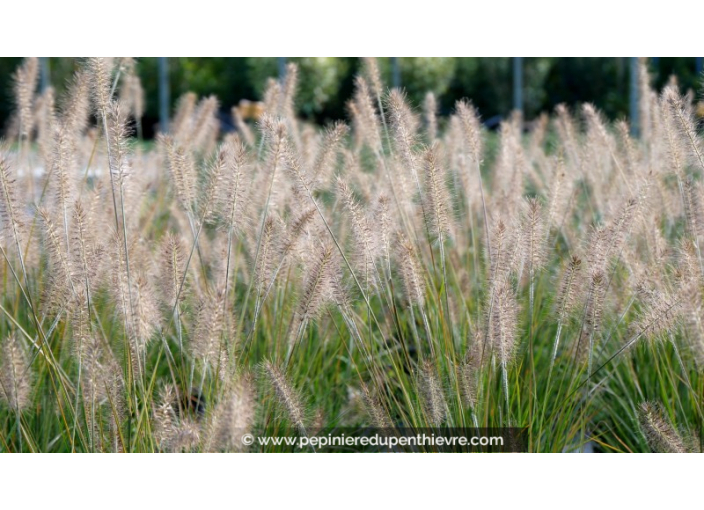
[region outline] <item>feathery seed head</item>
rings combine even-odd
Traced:
[[[125,178],[129,175],[131,164],[129,160],[131,149],[129,143],[129,138],[131,131],[128,122],[127,113],[122,106],[119,101],[110,101],[107,108],[107,114],[111,153],[110,164],[110,170],[115,180],[115,183],[118,188],[124,184]]]
[[[34,125],[34,120],[32,112],[35,91],[38,79],[38,59],[35,57],[30,57],[25,59],[23,63],[13,76],[15,100],[20,122],[20,136],[26,138],[31,135]]]
[[[185,273],[185,249],[182,238],[172,233],[167,233],[162,241],[161,246],[160,283],[160,288],[163,299],[168,311],[170,312],[178,295],[179,301],[183,301],[185,297],[185,293],[180,290]]]
[[[562,279],[555,302],[555,313],[560,321],[564,321],[566,317],[572,310],[575,304],[575,299],[579,281],[579,274],[582,263],[581,259],[574,254],[570,259],[564,271]]]
[[[318,248],[314,259],[307,269],[302,292],[297,310],[297,315],[305,320],[309,320],[317,318],[325,305],[330,301],[334,301],[336,286],[335,284],[338,270],[337,266],[333,257],[333,250],[331,246],[327,244],[321,244]]]
[[[365,74],[371,85],[371,88],[374,94],[377,98],[381,98],[382,94],[382,84],[377,61],[375,57],[365,57],[363,60]]]
[[[639,317],[633,325],[633,329],[638,336],[644,336],[653,339],[658,340],[662,339],[664,335],[673,331],[677,326],[683,312],[683,305],[682,298],[656,289],[647,289],[643,288],[640,293],[641,297],[644,302],[644,306]]]
[[[521,218],[521,238],[523,251],[523,255],[529,265],[529,270],[534,273],[542,268],[546,261],[546,229],[541,202],[535,197],[524,200]]]
[[[351,110],[360,139],[370,147],[374,152],[381,152],[381,145],[380,124],[377,112],[367,83],[363,78],[358,76],[355,81],[356,88]]]
[[[427,418],[432,427],[440,427],[445,422],[448,411],[447,405],[441,384],[436,371],[435,364],[430,360],[424,360],[421,364],[418,376],[418,381],[422,398],[423,406]]]
[[[91,88],[94,106],[99,115],[106,116],[110,107],[113,64],[112,58],[98,57],[88,58],[87,65],[88,71],[91,77]]]
[[[301,435],[306,435],[305,414],[305,410],[301,396],[295,388],[290,384],[282,370],[271,362],[267,360],[263,363],[262,367],[265,375],[274,391],[277,399],[281,406],[285,409],[289,419]]]
[[[435,96],[432,92],[428,92],[425,97],[423,105],[427,136],[428,141],[432,144],[437,139],[437,110],[438,108]]]
[[[88,123],[90,111],[90,101],[91,83],[89,73],[83,69],[79,69],[74,75],[70,84],[68,91],[61,104],[61,115],[64,128],[75,136],[81,136],[86,128]]]
[[[425,186],[425,191],[424,198],[428,205],[427,209],[430,215],[431,225],[431,231],[438,241],[442,242],[449,233],[450,229],[450,211],[451,203],[446,181],[441,169],[439,168],[437,154],[437,146],[435,145],[425,151],[423,155]]]
[[[194,358],[201,361],[207,367],[217,368],[222,359],[222,354],[226,346],[230,341],[234,331],[231,320],[226,314],[223,304],[223,295],[219,292],[217,296],[209,294],[200,302],[197,310],[194,331],[191,344],[191,351]]]
[[[517,345],[518,323],[518,305],[514,289],[508,281],[504,281],[497,286],[493,294],[493,303],[490,307],[490,315],[487,319],[487,323],[489,328],[489,337],[492,347],[499,357],[501,364],[505,367],[511,364],[515,357]]]
[[[317,182],[325,181],[332,172],[339,147],[341,146],[349,130],[348,125],[338,122],[326,130],[320,150],[319,150],[313,165],[313,179]]]
[[[378,248],[375,244],[375,241],[364,206],[357,202],[351,189],[343,179],[339,177],[336,179],[337,184],[338,194],[349,215],[352,228],[355,250],[355,261],[360,270],[362,276],[366,287],[376,288],[377,284],[375,261],[378,253]]]
[[[236,380],[228,384],[222,397],[215,410],[210,432],[209,449],[216,451],[241,451],[246,447],[242,440],[243,436],[251,431],[255,416],[255,394],[251,375],[239,375]]]
[[[162,135],[159,140],[160,143],[165,149],[167,163],[172,177],[177,196],[181,205],[186,212],[194,212],[196,193],[196,180],[197,180],[193,155],[190,150],[176,142],[172,136]]]
[[[371,419],[374,426],[381,429],[389,429],[393,427],[391,419],[376,395],[372,393],[370,389],[363,381],[361,384],[362,395],[367,413]]]
[[[27,408],[30,402],[31,384],[31,378],[32,374],[30,368],[29,359],[24,347],[20,342],[15,334],[12,334],[2,341],[2,358],[0,361],[0,401],[3,401],[9,408],[15,412],[20,412]]]
[[[16,187],[16,182],[14,178],[10,173],[10,167],[5,155],[0,152],[0,218],[2,222],[3,231],[8,242],[13,242],[17,247],[22,246],[20,238],[24,232],[25,222]]]
[[[163,449],[167,449],[169,440],[173,437],[177,423],[177,415],[174,406],[177,401],[176,392],[172,385],[165,385],[159,392],[159,397],[158,402],[153,411],[154,431],[154,435],[158,445]]]
[[[481,355],[477,348],[480,346],[479,341],[475,341],[471,349],[467,353],[467,357],[458,365],[458,374],[461,394],[463,405],[471,409],[476,409],[479,397],[478,380],[477,380]]]
[[[664,416],[661,406],[650,402],[644,402],[639,406],[638,413],[638,417],[641,428],[649,444],[654,451],[662,453],[687,453],[688,449],[679,433],[671,423]]]
[[[418,265],[418,261],[414,246],[400,234],[398,238],[398,256],[406,297],[410,303],[422,308],[425,302],[425,283]]]
[[[459,118],[464,137],[465,149],[475,163],[481,162],[482,158],[481,123],[477,110],[470,102],[464,101],[458,101],[456,105],[457,114]]]

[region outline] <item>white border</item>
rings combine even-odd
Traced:
[[[37,54],[56,56],[74,56],[88,53],[176,56],[231,56],[310,55],[323,50],[336,56],[380,54],[420,56],[508,56],[520,53],[526,56],[617,56],[639,54],[662,56],[695,52],[701,47],[702,8],[693,8],[696,3],[673,0],[664,5],[613,0],[598,0],[573,2],[562,0],[482,1],[434,0],[427,2],[405,2],[377,0],[333,0],[317,1],[241,0],[233,2],[206,0],[166,3],[146,0],[113,2],[67,0],[58,1],[5,2],[1,10],[0,52],[5,56]]]
[[[697,501],[693,495],[699,487],[703,457],[695,455],[566,455],[559,456],[512,454],[378,454],[374,457],[353,454],[289,455],[285,454],[75,455],[0,455],[0,477],[3,489],[3,507],[14,508],[13,500],[33,509],[65,502],[71,509],[92,508],[182,508],[210,510],[214,508],[355,508],[422,509],[447,508],[460,504],[462,508],[590,508],[684,508]]]

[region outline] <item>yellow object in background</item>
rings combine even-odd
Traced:
[[[236,107],[241,117],[246,120],[249,119],[257,121],[263,115],[264,111],[264,104],[259,101],[251,101],[244,99],[242,99],[237,107]]]
[[[695,113],[696,117],[699,118],[704,118],[704,101],[700,101],[696,104]]]

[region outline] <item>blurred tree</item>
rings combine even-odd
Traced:
[[[6,128],[13,113],[15,107],[13,93],[13,84],[12,77],[16,69],[22,63],[22,58],[9,57],[7,58],[0,58],[0,133]],[[76,68],[77,59],[73,58],[49,58],[50,76],[50,84],[56,90],[57,105],[61,105],[61,94],[65,89]],[[37,92],[39,92],[39,82],[37,85]]]
[[[441,97],[448,91],[456,71],[457,58],[439,57],[435,58],[425,57],[412,58],[408,57],[400,57],[399,63],[401,88],[405,90],[409,99],[414,106],[421,105],[427,91],[432,91],[437,97]],[[391,59],[382,57],[378,59],[380,71],[385,82],[388,87],[392,87],[392,78]]]
[[[628,65],[624,58],[555,58],[547,77],[545,84],[546,99],[542,109],[552,111],[557,104],[564,103],[571,105],[578,103],[591,102],[611,118],[626,116],[628,112]]]
[[[21,64],[21,58],[11,58],[0,58],[0,125],[4,129],[14,109],[12,81],[11,77],[15,70]]]
[[[169,73],[171,92],[171,100],[174,105],[182,94],[192,91],[201,96],[216,95],[220,102],[223,113],[229,116],[229,107],[237,103],[243,98],[254,99],[256,95],[250,76],[246,58],[208,58],[178,57],[169,59]],[[157,58],[141,58],[138,62],[138,70],[147,99],[145,117],[143,121],[146,137],[151,136],[159,118],[158,105],[158,65]]]
[[[328,57],[307,57],[303,58],[287,58],[288,61],[297,63],[299,67],[299,84],[296,102],[299,111],[305,118],[312,118],[321,114],[333,97],[339,94],[342,80],[349,70],[349,64],[347,59]],[[268,77],[277,78],[279,73],[276,58],[247,58],[247,68],[257,97],[262,97]]]
[[[485,120],[498,116],[505,116],[512,108],[512,86],[513,80],[511,58],[457,58],[456,71],[447,95],[443,99],[443,108],[451,110],[457,100],[465,98],[471,99],[478,108]],[[525,118],[535,117],[543,110],[546,100],[545,84],[554,59],[546,58],[523,58],[523,97]]]
[[[692,89],[701,100],[704,77],[696,72],[695,58],[657,58],[657,62],[651,62],[650,67],[653,78],[653,82],[656,87],[660,88],[664,86],[672,75],[677,76],[678,82],[683,92]]]
[[[454,109],[454,103],[458,100],[464,98],[471,99],[485,120],[509,112],[512,106],[512,94],[511,63],[509,58],[468,58],[457,58],[457,65],[455,74],[446,97],[442,98],[442,107],[445,111]],[[525,76],[523,82],[528,82]]]

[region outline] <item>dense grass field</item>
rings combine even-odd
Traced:
[[[0,452],[293,451],[291,447],[243,445],[242,435],[306,435],[367,426],[383,428],[512,427],[521,429],[526,451],[701,451],[704,386],[703,263],[704,211],[701,178],[704,167],[704,148],[693,113],[692,96],[680,94],[675,81],[660,93],[651,89],[644,66],[640,75],[640,135],[634,138],[627,122],[608,123],[589,103],[572,112],[564,106],[529,123],[516,114],[502,123],[498,133],[487,133],[471,102],[458,102],[449,118],[440,118],[431,93],[422,105],[409,105],[401,91],[386,89],[373,60],[367,60],[349,104],[349,122],[319,128],[296,117],[297,69],[291,64],[283,80],[268,82],[263,114],[255,123],[233,110],[236,133],[220,134],[217,98],[181,97],[169,131],[152,144],[137,143],[143,100],[131,59],[87,59],[63,96],[37,92],[37,59],[27,59],[15,75],[16,114],[0,152]]]

